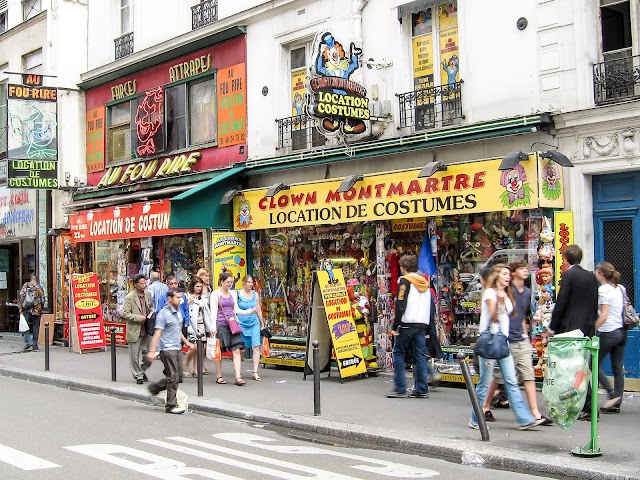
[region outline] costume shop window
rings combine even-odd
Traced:
[[[125,101],[108,107],[107,147],[107,165],[116,162],[126,161],[132,159],[131,136],[131,101]]]
[[[187,131],[186,102],[186,84],[182,84],[170,87],[167,87],[165,91],[166,138],[166,143],[167,151],[172,151],[182,149],[186,147],[187,143],[186,135]]]
[[[216,77],[212,76],[204,80],[192,82],[188,84],[189,98],[189,145],[195,145],[215,141],[217,137],[217,128]]]

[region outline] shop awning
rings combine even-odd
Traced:
[[[236,187],[235,177],[247,168],[243,165],[222,171],[212,178],[171,199],[171,207],[170,224],[171,228],[226,229],[232,229],[232,204],[226,205],[220,205],[220,201],[226,191]]]

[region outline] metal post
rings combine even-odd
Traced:
[[[50,339],[49,322],[45,322],[45,330],[44,328],[45,342],[44,346],[45,354],[45,371],[49,371],[50,369],[50,359],[49,355],[50,351],[49,349]]]
[[[473,409],[478,422],[478,425],[481,433],[482,441],[489,441],[490,439],[488,430],[481,405],[479,403],[472,377],[467,363],[465,359],[465,355],[461,352],[458,352],[457,357],[465,382],[467,390],[469,394]]]
[[[320,395],[320,384],[319,351],[319,341],[317,340],[312,341],[313,351],[312,355],[313,367],[314,397],[314,416],[318,416],[321,414]]]
[[[202,350],[203,349],[202,340],[203,334],[197,334],[196,355],[197,377],[197,396],[202,398],[203,394],[203,373]]]
[[[599,337],[593,336],[589,342],[583,347],[591,352],[591,437],[589,442],[583,448],[577,447],[571,450],[572,454],[583,457],[591,457],[600,456],[605,452],[598,447],[598,435],[597,431],[598,417],[598,381],[599,359]]]
[[[116,328],[111,326],[110,331],[110,339],[111,361],[111,365],[112,381],[115,382],[117,381],[116,364]]]

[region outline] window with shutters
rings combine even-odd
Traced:
[[[43,63],[42,58],[42,49],[38,49],[23,56],[23,70],[25,73],[40,74],[44,74]]]
[[[107,165],[116,162],[120,162],[132,159],[131,142],[131,101],[126,101],[109,107],[108,112],[107,145]]]
[[[25,21],[38,15],[42,10],[42,0],[23,0],[22,4],[23,8],[23,20]]]
[[[0,0],[0,34],[4,33],[8,28],[8,17],[7,0]]]

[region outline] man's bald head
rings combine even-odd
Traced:
[[[153,283],[160,280],[160,273],[155,271],[152,271],[150,275],[150,283]]]

